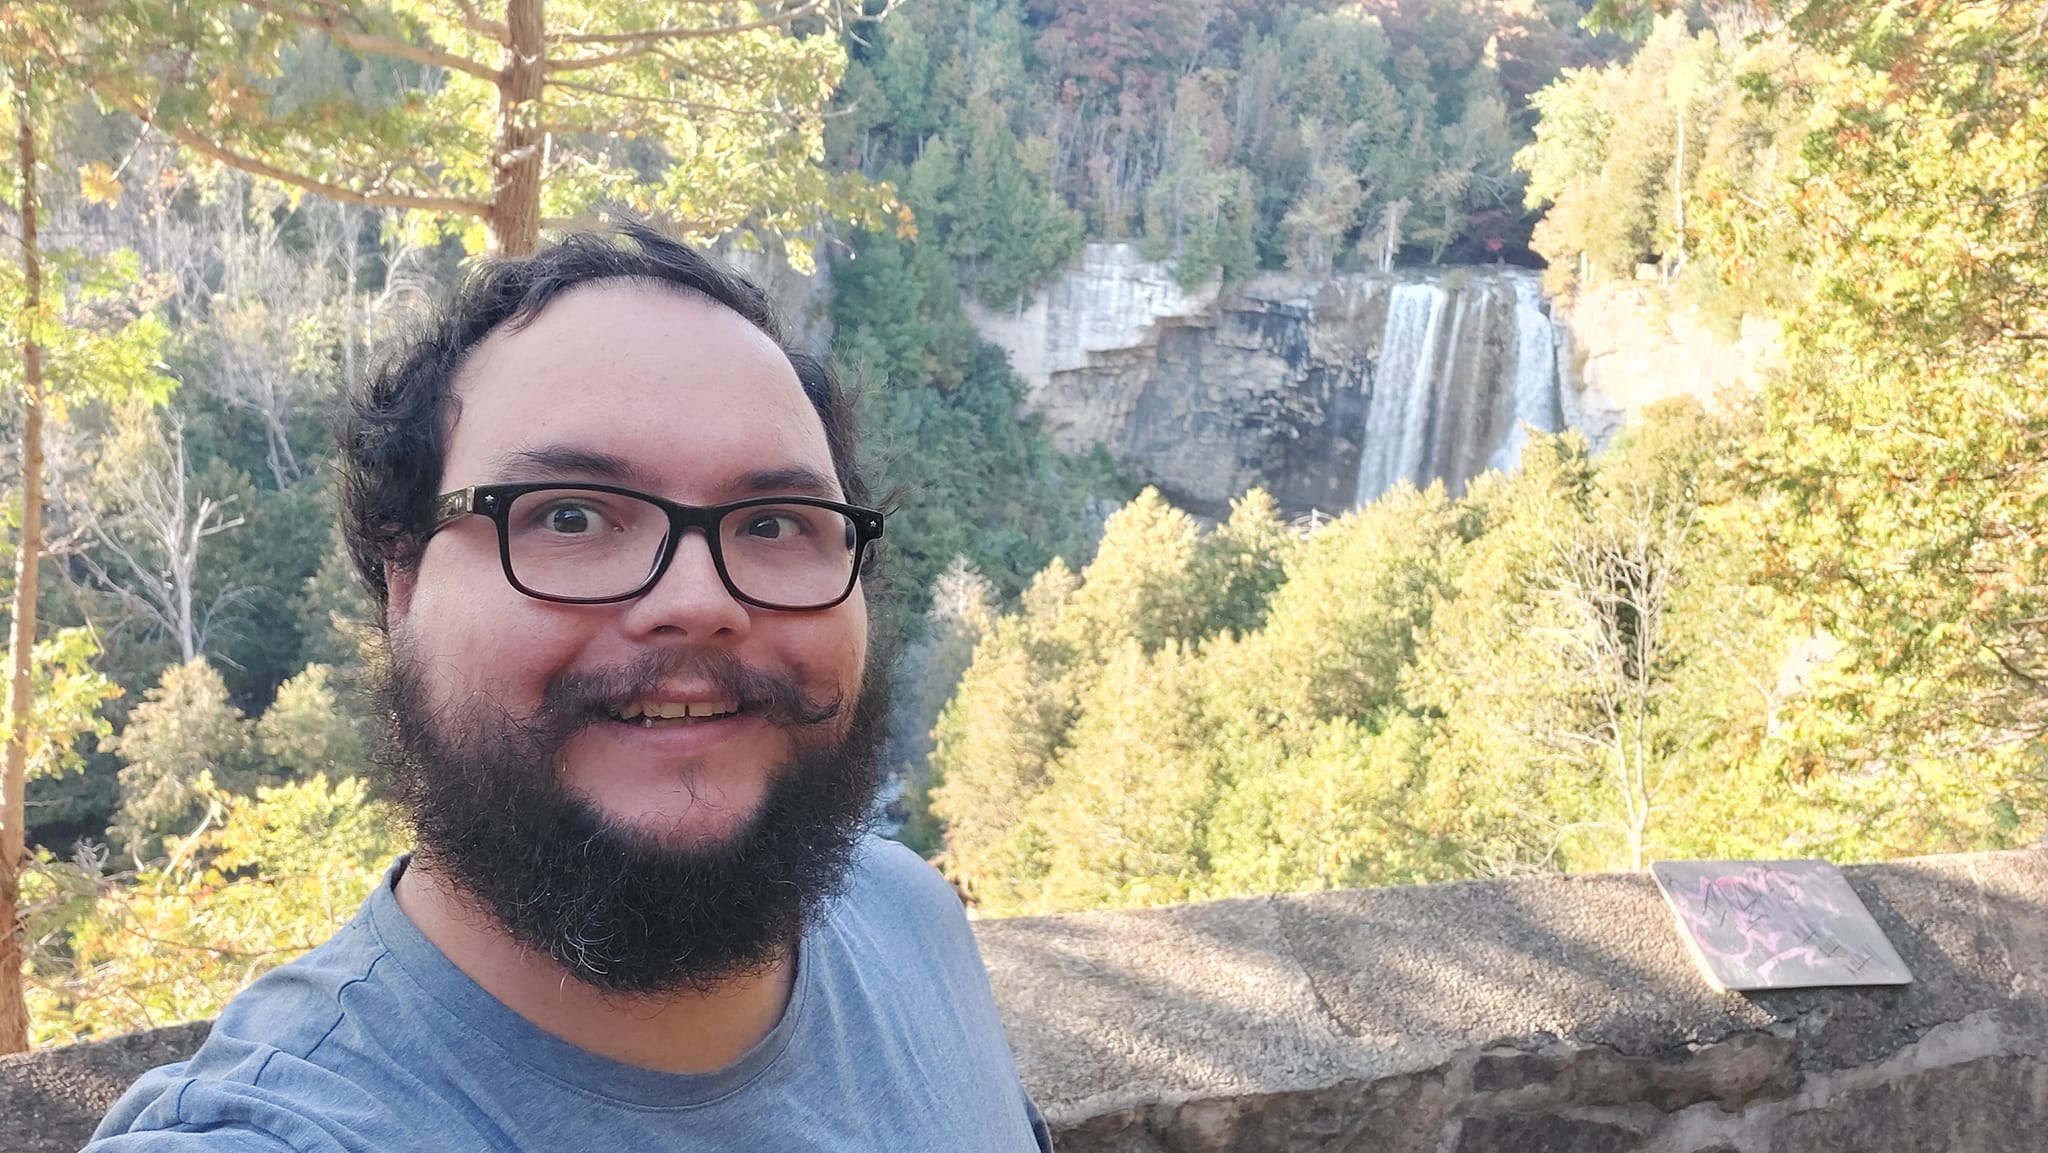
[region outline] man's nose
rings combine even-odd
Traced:
[[[627,615],[628,626],[640,631],[678,633],[692,640],[737,639],[746,635],[752,618],[746,605],[736,599],[721,576],[704,530],[694,528],[684,531],[669,567],[648,591],[630,603]]]

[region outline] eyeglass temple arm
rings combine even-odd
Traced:
[[[474,502],[475,487],[474,486],[442,494],[437,498],[435,528],[439,529],[451,522],[475,511]]]

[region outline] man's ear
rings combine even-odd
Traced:
[[[411,598],[417,583],[417,568],[387,558],[382,564],[387,596],[385,620],[387,630],[402,623],[409,612]]]

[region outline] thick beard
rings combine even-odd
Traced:
[[[871,820],[887,692],[883,670],[870,667],[851,716],[840,723],[844,702],[811,702],[789,679],[747,668],[725,653],[656,653],[627,667],[556,677],[533,716],[515,717],[476,696],[467,710],[432,706],[418,662],[394,646],[375,692],[386,732],[377,759],[386,787],[411,820],[418,862],[443,876],[515,941],[552,959],[578,980],[604,993],[632,996],[701,992],[772,968],[846,882],[856,845]],[[611,722],[609,713],[686,673],[713,686],[793,736],[795,755],[775,773],[760,807],[735,832],[718,841],[680,845],[611,818],[563,785],[558,773],[563,745],[585,726]]]

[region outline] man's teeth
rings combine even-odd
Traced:
[[[620,720],[645,726],[661,721],[689,721],[726,716],[736,713],[739,707],[737,701],[660,702],[639,702],[629,705],[615,714]]]

